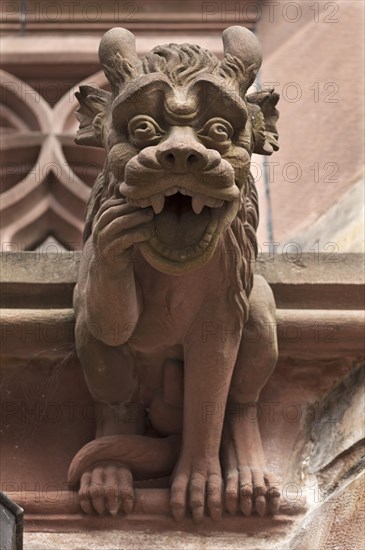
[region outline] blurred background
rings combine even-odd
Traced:
[[[50,253],[60,249],[75,250],[81,248],[85,208],[93,182],[102,165],[104,156],[101,149],[77,146],[73,140],[78,125],[73,112],[78,106],[73,94],[81,81],[105,87],[106,81],[97,59],[98,44],[103,32],[114,26],[125,26],[137,36],[137,51],[142,55],[159,43],[197,43],[222,57],[221,32],[230,25],[243,25],[257,33],[263,48],[264,62],[255,85],[257,89],[274,87],[281,97],[279,105],[280,151],[269,157],[253,157],[253,170],[260,196],[260,223],[258,235],[260,252],[281,252],[294,261],[300,260],[301,251],[326,252],[334,257],[338,253],[364,251],[364,196],[363,177],[364,155],[364,46],[364,3],[360,0],[242,0],[238,2],[213,2],[164,0],[112,1],[47,1],[39,0],[1,3],[1,226],[2,251],[42,250]]]

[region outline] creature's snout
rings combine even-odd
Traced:
[[[218,165],[221,160],[219,153],[213,150],[209,150],[200,143],[195,136],[194,131],[189,127],[180,127],[176,126],[171,128],[169,135],[165,140],[156,147],[155,153],[157,161],[164,170],[175,173],[184,173],[196,171],[203,171],[211,169]]]
[[[178,193],[191,196],[196,195],[202,195],[207,199],[203,206],[209,202],[208,197],[216,199],[213,204],[208,205],[212,207],[218,206],[215,202],[229,201],[238,199],[239,190],[235,183],[235,174],[232,165],[220,155],[219,151],[205,147],[192,127],[186,126],[172,126],[159,143],[145,147],[134,157],[128,161],[125,167],[124,181],[120,184],[120,193],[137,205],[144,207],[150,204],[145,200],[153,196],[169,196]],[[164,204],[161,200],[157,209],[161,211]],[[142,202],[136,202],[142,198]]]

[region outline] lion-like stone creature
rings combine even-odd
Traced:
[[[157,47],[141,59],[136,54],[134,36],[123,28],[113,28],[103,36],[99,50],[100,60],[111,87],[111,91],[83,85],[78,93],[80,127],[76,140],[80,144],[106,148],[106,162],[94,185],[87,211],[84,251],[74,298],[77,351],[89,390],[101,410],[95,438],[76,454],[69,469],[69,483],[80,483],[80,503],[84,513],[129,513],[133,508],[134,480],[171,476],[171,513],[179,521],[189,512],[197,523],[207,514],[217,520],[223,511],[264,514],[278,511],[280,490],[274,476],[267,471],[258,424],[247,420],[247,409],[255,404],[277,361],[274,298],[265,280],[252,274],[257,250],[255,233],[258,221],[257,193],[249,165],[252,153],[269,155],[279,147],[276,127],[278,95],[272,90],[247,95],[261,64],[261,51],[255,35],[246,29],[235,25],[223,32],[224,56],[222,60],[198,46],[171,44]]]

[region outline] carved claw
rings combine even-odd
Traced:
[[[279,512],[280,503],[280,499],[281,493],[280,495],[279,485],[280,481],[275,479],[269,474],[265,474],[265,480],[268,488],[267,490],[268,506],[268,510],[270,514],[274,515]]]
[[[171,498],[170,503],[172,515],[176,521],[180,521],[185,517],[187,509],[190,509],[194,523],[198,524],[202,522],[204,517],[205,508],[207,508],[210,516],[215,521],[219,520],[222,514],[222,481],[218,466],[217,471],[209,471],[209,469],[182,466],[178,468],[171,487]]]
[[[121,509],[124,514],[130,513],[133,509],[134,497],[133,478],[129,469],[121,465],[111,463],[97,466],[90,472],[85,472],[81,477],[79,494],[80,506],[85,514],[90,515],[96,512],[100,516],[109,513],[116,516]]]
[[[252,468],[247,466],[239,468],[232,468],[226,475],[224,498],[225,507],[226,511],[232,515],[236,514],[239,509],[244,516],[250,516],[254,511],[260,516],[266,515],[267,513],[274,514],[278,513],[280,501],[280,492],[278,488],[278,482],[274,479],[272,475],[264,473],[259,468]]]

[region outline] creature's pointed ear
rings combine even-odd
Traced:
[[[102,89],[89,85],[81,85],[79,91],[75,95],[80,105],[76,112],[76,116],[80,123],[79,128],[75,140],[76,144],[103,147],[103,124],[106,114],[106,110],[108,105],[111,100],[111,93]]]
[[[250,94],[246,96],[252,121],[253,136],[254,144],[253,152],[259,154],[266,155],[270,155],[279,149],[278,136],[278,132],[276,126],[277,121],[279,117],[279,111],[275,108],[279,100],[279,95],[272,90],[267,90]]]

